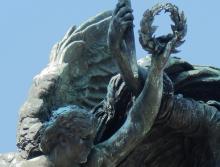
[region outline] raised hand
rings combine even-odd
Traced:
[[[132,13],[133,11],[128,3],[120,1],[117,5],[113,13],[111,22],[110,23],[108,33],[108,44],[110,51],[112,55],[115,59],[119,67],[120,71],[120,72],[127,86],[131,89],[134,94],[138,94],[140,87],[140,82],[138,76],[138,69],[135,51],[134,40],[132,36],[133,30],[133,20],[134,18]]]
[[[167,44],[162,53],[161,53],[157,55],[154,55],[153,53],[151,60],[151,64],[152,68],[153,68],[159,72],[163,72],[163,70],[164,70],[166,66],[168,61],[171,54],[172,49],[175,45],[176,42],[178,38],[178,33],[176,32],[174,36]]]
[[[127,44],[123,43],[123,38],[126,32],[129,27],[133,27],[133,20],[134,18],[132,13],[133,11],[130,6],[123,2],[119,2],[116,7],[114,11],[112,16],[112,20],[109,27],[108,36],[108,44],[111,49],[125,49],[125,45]]]

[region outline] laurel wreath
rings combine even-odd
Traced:
[[[175,48],[177,48],[182,45],[185,41],[186,40],[183,40],[187,32],[187,27],[186,18],[183,11],[181,13],[178,8],[178,7],[170,3],[167,3],[163,5],[162,4],[158,4],[156,5],[151,9],[146,10],[141,21],[140,25],[141,29],[139,31],[139,40],[143,48],[151,54],[158,54],[162,52],[165,48],[168,42],[172,40],[176,34],[177,37],[177,41],[173,46],[171,53],[175,53],[180,52]],[[156,38],[154,34],[157,29],[157,27],[152,25],[154,20],[155,16],[160,14],[161,10],[162,12],[164,9],[165,13],[169,12],[170,13],[170,17],[174,24],[175,25],[171,25],[171,28],[173,33],[172,34],[170,33],[167,35],[157,37]]]

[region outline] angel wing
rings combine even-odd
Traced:
[[[54,46],[52,50],[48,66],[38,75],[34,79],[29,95],[25,103],[20,110],[19,121],[17,133],[17,145],[21,153],[24,158],[31,158],[42,154],[39,148],[39,142],[40,130],[44,122],[48,120],[53,110],[62,106],[72,104],[85,108],[89,110],[99,103],[105,96],[107,89],[107,85],[110,79],[114,74],[118,73],[118,69],[113,59],[108,50],[107,43],[107,33],[111,17],[111,11],[107,11],[92,18],[77,28],[74,26],[67,32],[63,39]]]
[[[68,80],[61,83],[65,83],[68,89],[62,87],[56,91],[56,97],[59,99],[54,101],[59,101],[59,105],[68,104],[75,104],[85,108],[90,109],[99,103],[104,97],[106,93],[106,87],[111,77],[119,71],[112,57],[108,51],[107,43],[107,33],[111,16],[111,12],[106,12],[91,19],[73,31],[73,29],[70,30],[61,42],[57,44],[56,54],[52,55],[51,62],[61,62],[68,63],[68,68],[69,73],[64,73],[63,80]],[[58,97],[62,94],[62,100]]]
[[[175,93],[176,94],[183,94],[184,96],[185,97],[192,98],[199,101],[209,102],[208,104],[212,104],[216,107],[220,108],[220,104],[215,103],[220,101],[220,94],[218,93],[220,90],[220,69],[215,67],[208,66],[204,66],[192,65],[189,63],[179,58],[175,57],[171,57],[165,70],[168,75],[171,79],[174,85]],[[139,64],[142,66],[149,67],[150,65],[150,59],[149,57],[147,58],[143,58],[139,60]],[[214,103],[209,100],[216,101]]]

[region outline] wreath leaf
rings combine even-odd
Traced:
[[[178,37],[177,41],[171,51],[172,53],[176,53],[180,51],[175,49],[179,47],[186,41],[182,39],[186,36],[187,30],[187,20],[185,16],[183,11],[179,11],[178,7],[170,3],[165,3],[167,4],[158,4],[151,8],[153,9],[147,9],[144,13],[143,17],[140,24],[141,29],[139,31],[139,40],[143,48],[151,54],[157,54],[161,52],[165,49],[167,43],[174,37],[176,32],[178,35]],[[171,19],[174,24],[171,25],[171,29],[173,33],[174,34],[170,34],[157,37],[154,36],[155,31],[157,30],[157,26],[153,26],[154,17],[160,14],[163,9],[165,13],[170,13],[170,17]]]

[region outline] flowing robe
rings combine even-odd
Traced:
[[[169,77],[164,76],[164,91],[163,100],[158,117],[152,129],[145,138],[140,145],[139,145],[117,166],[124,167],[135,167],[133,166],[148,167],[212,167],[220,165],[219,159],[220,127],[220,106],[217,100],[219,99],[220,81],[219,83],[220,70],[215,68],[209,67],[191,66],[191,65],[176,58],[175,57],[168,67],[166,71]],[[135,101],[135,98],[123,81],[123,80],[119,74],[111,79],[108,88],[108,92],[105,100],[93,110],[99,120],[100,124],[99,132],[96,139],[96,144],[107,139],[120,128],[126,119],[126,115],[129,109]]]

